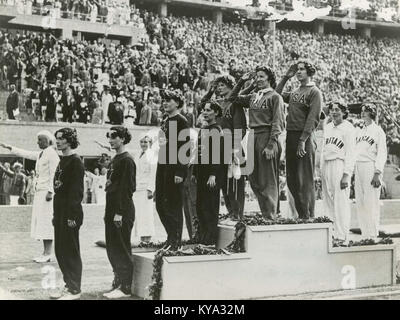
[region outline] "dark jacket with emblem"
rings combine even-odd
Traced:
[[[111,167],[107,175],[106,192],[106,198],[105,221],[113,221],[115,215],[121,215],[126,220],[135,220],[135,209],[132,198],[133,194],[136,190],[136,166],[133,158],[128,152],[124,152],[116,155],[112,160]]]
[[[81,159],[78,155],[74,154],[73,155],[61,157],[59,164],[56,170],[54,181],[54,192],[55,192],[53,205],[54,209],[54,223],[65,222],[68,220],[74,220],[79,227],[83,223],[83,217],[82,202],[84,190],[84,176],[85,172],[83,163]]]

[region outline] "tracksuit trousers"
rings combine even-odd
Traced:
[[[357,161],[355,168],[355,194],[357,215],[362,237],[366,239],[376,238],[379,234],[380,212],[380,197],[381,187],[375,189],[371,184],[374,175],[375,167],[374,162],[363,162]]]
[[[66,220],[62,219],[59,221],[55,221],[54,226],[54,235],[55,237],[54,246],[56,258],[60,269],[63,275],[63,279],[67,288],[71,293],[76,294],[81,293],[82,264],[80,253],[79,232],[80,226],[73,228],[69,227]]]
[[[273,149],[276,155],[268,161],[263,153],[268,143],[270,135],[270,130],[256,133],[254,137],[254,170],[249,176],[250,185],[257,198],[261,212],[264,218],[272,220],[276,219],[277,215],[279,212],[279,165],[281,152],[281,148],[278,142],[274,142]]]
[[[183,219],[183,208],[182,193],[183,183],[175,184],[174,180],[175,172],[173,165],[158,164],[156,175],[156,208],[161,221],[167,233],[167,242],[171,245],[175,245],[180,246],[182,237]]]
[[[334,160],[324,161],[322,175],[323,206],[325,214],[330,217],[334,224],[333,235],[336,239],[347,240],[351,219],[350,202],[349,198],[350,192],[350,186],[343,190],[340,188],[340,184],[344,170],[344,161],[340,159],[336,159]]]
[[[115,279],[113,284],[116,288],[120,286],[120,289],[126,294],[131,294],[131,289],[133,274],[133,266],[131,250],[131,235],[134,221],[128,219],[127,221],[123,219],[121,228],[117,228],[111,219],[106,219],[105,224],[105,234],[107,255],[113,270]]]
[[[224,199],[225,205],[230,216],[236,219],[240,219],[243,218],[244,211],[245,193],[245,178],[246,177],[242,176],[237,180],[233,178],[227,178],[227,169],[225,172],[222,190]]]
[[[305,143],[305,147],[306,155],[301,158],[297,156],[297,150],[302,132],[298,131],[288,131],[286,141],[286,157],[287,183],[288,187],[294,199],[296,209],[300,219],[307,219],[314,217],[315,203],[315,186],[314,182],[315,162],[316,141],[314,133],[312,133]]]
[[[218,231],[218,226],[220,202],[220,182],[217,176],[216,186],[212,188],[207,185],[207,183],[209,176],[202,174],[201,169],[199,169],[197,184],[197,199],[196,208],[198,217],[199,225],[199,243],[206,245],[214,245],[217,243]]]
[[[182,200],[183,198],[183,206],[185,218],[186,226],[188,231],[189,239],[193,239],[197,233],[197,229],[198,225],[196,209],[197,186],[196,182],[193,182],[191,178],[192,178],[193,167],[189,167],[188,176],[185,178],[182,189],[183,191]]]

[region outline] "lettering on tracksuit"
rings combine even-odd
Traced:
[[[305,95],[303,94],[301,95],[297,93],[293,93],[292,96],[292,102],[296,102],[306,104],[306,102]]]
[[[336,137],[330,137],[325,140],[325,145],[332,144],[336,146],[340,149],[342,149],[344,146],[344,142],[340,139],[339,139]]]
[[[367,135],[363,135],[365,136],[361,136],[356,138],[356,142],[357,144],[364,141],[371,145],[372,146],[375,142],[375,140],[371,137]]]

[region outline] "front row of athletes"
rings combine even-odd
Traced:
[[[354,171],[355,177],[355,194],[357,218],[364,239],[376,240],[379,234],[380,206],[380,200],[381,180],[387,156],[386,139],[384,131],[375,122],[377,110],[375,105],[366,103],[361,106],[361,117],[364,121],[364,128],[356,129],[351,123],[346,120],[348,113],[347,107],[340,103],[332,103],[328,106],[331,122],[325,125],[321,157],[321,169],[324,213],[331,217],[334,222],[334,237],[340,244],[347,245],[351,218],[351,214],[349,198],[351,178]]]

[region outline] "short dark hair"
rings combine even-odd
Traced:
[[[218,77],[215,81],[217,83],[222,83],[224,84],[232,90],[235,85],[235,80],[232,76],[228,75],[224,76],[222,76]]]
[[[344,114],[343,119],[346,119],[348,116],[348,107],[340,102],[336,101],[331,101],[333,102],[329,102],[327,106],[329,111],[336,105],[341,109]]]
[[[77,132],[75,128],[64,128],[57,130],[55,133],[55,137],[57,137],[57,133],[61,133],[63,140],[64,138],[71,147],[71,149],[76,149],[79,145],[78,137],[77,136]]]
[[[361,105],[361,111],[363,107],[368,112],[369,112],[372,119],[375,120],[377,115],[377,107],[374,103],[366,102]]]
[[[128,144],[131,140],[132,138],[132,136],[128,129],[123,126],[114,126],[110,128],[110,131],[115,131],[111,133],[108,132],[107,134],[107,138],[112,137],[112,138],[119,137],[122,139],[124,139],[124,145]]]
[[[297,62],[297,65],[301,64],[305,64],[304,65],[307,72],[307,75],[310,76],[310,77],[315,75],[316,74],[316,70],[315,66],[310,63],[309,61],[301,60]]]
[[[276,76],[274,72],[271,68],[264,66],[259,66],[256,68],[256,72],[258,72],[260,71],[265,73],[268,77],[269,83],[270,81],[270,85],[274,90],[276,87]]]
[[[209,104],[211,109],[215,112],[216,112],[217,116],[217,117],[221,117],[222,115],[222,108],[219,103],[215,102],[217,101],[211,100],[213,101],[209,101],[204,104],[203,109],[204,109],[207,104]]]

